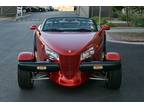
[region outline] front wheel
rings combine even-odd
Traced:
[[[121,85],[122,73],[121,69],[121,68],[114,71],[107,72],[107,76],[106,87],[110,89],[119,89]]]
[[[32,78],[32,72],[29,72],[23,71],[18,68],[18,77],[17,75],[18,79],[18,84],[21,89],[32,89],[33,87],[33,83],[35,83],[31,80]]]

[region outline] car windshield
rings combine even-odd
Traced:
[[[94,23],[91,19],[78,17],[73,17],[75,18],[71,17],[57,17],[55,18],[50,18],[46,20],[43,26],[42,30],[45,31],[49,31],[53,32],[57,31],[60,32],[69,31],[84,32],[90,32],[97,31],[96,25]]]

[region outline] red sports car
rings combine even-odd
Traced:
[[[34,80],[44,80],[48,79],[54,82],[59,85],[69,87],[74,87],[79,86],[83,84],[90,79],[95,80],[101,80],[105,81],[107,88],[114,89],[119,89],[121,84],[122,73],[121,68],[121,57],[119,53],[115,52],[106,52],[106,35],[105,30],[109,30],[110,28],[109,26],[105,26],[99,27],[95,22],[88,18],[82,17],[54,17],[48,18],[39,26],[33,25],[30,30],[34,30],[34,52],[21,52],[18,56],[18,83],[20,88],[25,89],[29,89],[33,88]]]

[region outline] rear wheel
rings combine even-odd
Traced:
[[[103,49],[104,54],[106,54],[106,35],[104,35],[104,38]]]
[[[108,81],[107,79],[106,84],[107,88],[112,89],[119,89],[121,85],[122,73],[121,69],[117,69],[117,70],[109,72],[107,72],[107,77]]]
[[[34,58],[35,56],[34,61],[36,61],[36,55],[37,51],[36,40],[36,36],[34,34],[34,36],[33,48]]]
[[[32,77],[32,72],[29,72],[23,71],[18,68],[18,84],[21,89],[32,89],[33,87],[33,85],[34,83],[32,79],[31,81]]]
[[[105,60],[106,50],[106,35],[104,35],[104,39],[103,46],[103,51],[102,56],[103,60]]]

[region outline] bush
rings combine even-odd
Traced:
[[[107,21],[111,19],[107,17],[101,17],[101,25],[107,25],[112,27],[116,26],[112,23]],[[95,16],[91,18],[96,24],[99,24],[99,17]]]
[[[104,25],[107,25],[111,27],[115,27],[115,25],[113,23],[109,22],[108,22]]]
[[[131,20],[132,25],[136,26],[137,27],[144,27],[144,17],[136,17]]]
[[[120,15],[116,12],[113,12],[112,17],[114,18],[118,18],[119,16]]]
[[[130,14],[128,19],[132,26],[140,27],[144,27],[144,17],[140,16],[136,16],[132,15],[130,17]],[[120,17],[121,20],[126,21],[127,19],[127,18],[126,14],[122,14]]]
[[[127,15],[125,14],[121,14],[120,16],[120,20],[125,21],[127,21]],[[129,15],[128,18],[129,22],[130,21],[132,20],[132,16]]]
[[[120,18],[122,21],[126,21],[127,19],[127,18],[126,14],[122,14],[120,17]]]
[[[95,16],[90,18],[97,24],[99,24],[99,17]],[[102,25],[107,23],[106,19],[107,21],[108,17],[101,17],[101,25]]]

